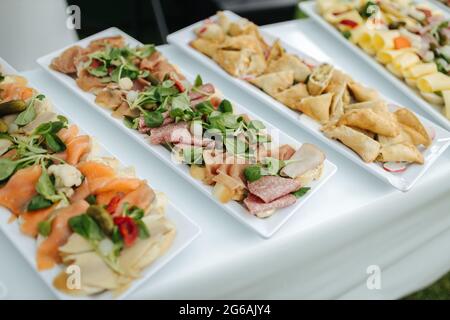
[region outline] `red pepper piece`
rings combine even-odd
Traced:
[[[214,108],[217,109],[220,104],[223,101],[220,98],[216,97],[212,97],[210,100],[211,103]]]
[[[106,207],[106,209],[110,214],[114,214],[117,209],[119,203],[122,198],[123,197],[119,194],[115,196],[110,200],[110,201]]]
[[[353,29],[354,28],[358,26],[357,22],[354,21],[349,19],[344,19],[340,21],[340,24],[348,26]]]
[[[100,66],[104,64],[99,60],[97,59],[92,59],[90,66],[91,67],[95,69],[96,68],[100,67]]]
[[[121,235],[123,239],[125,246],[129,247],[134,243],[137,238],[139,234],[139,230],[137,225],[133,219],[127,216],[122,216],[124,217],[115,217],[114,219],[114,223],[118,226],[119,232]]]
[[[175,85],[179,91],[181,93],[185,91],[185,88],[181,82],[177,80],[173,80]]]

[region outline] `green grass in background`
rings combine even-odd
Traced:
[[[405,298],[407,300],[450,300],[450,272],[443,277],[439,280],[427,288],[417,292]]]

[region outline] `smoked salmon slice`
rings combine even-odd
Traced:
[[[46,220],[50,215],[53,210],[54,210],[55,206],[50,206],[49,208],[33,211],[27,211],[21,215],[22,219],[22,223],[20,226],[21,231],[25,234],[34,238],[38,235],[38,227],[39,223]]]
[[[77,165],[78,170],[83,174],[88,181],[90,190],[95,190],[104,185],[109,181],[113,179],[116,175],[116,174],[113,168],[104,164],[93,161],[85,161]]]
[[[21,214],[30,200],[37,194],[35,186],[37,183],[42,171],[41,166],[37,165],[18,170],[0,190],[0,205],[1,205],[9,209],[13,214],[17,216]]]
[[[97,204],[102,205],[108,205],[115,196],[119,194],[114,191],[109,191],[111,192],[102,193],[97,195],[96,198]]]
[[[73,202],[81,200],[83,200],[91,194],[88,180],[86,179],[84,179],[82,183],[79,187],[75,189],[74,194],[70,197],[70,201]]]
[[[79,163],[77,166],[78,170],[87,178],[90,180],[93,180],[99,178],[103,178],[107,177],[112,178],[116,175],[114,169],[111,167],[102,163],[93,161],[84,161],[86,162]]]
[[[128,193],[135,190],[140,186],[141,182],[141,180],[133,178],[114,178],[102,186],[96,189],[91,189],[93,193],[97,194],[106,193],[113,191],[117,193],[121,192],[124,193]]]
[[[62,262],[59,253],[59,247],[65,244],[72,232],[68,224],[69,219],[82,214],[85,213],[89,205],[86,201],[80,200],[70,205],[70,206],[59,209],[55,213],[55,217],[52,223],[52,229],[50,235],[38,246],[37,253],[37,266],[38,270],[44,270],[53,268],[57,264]]]
[[[78,135],[79,131],[78,126],[74,124],[73,124],[68,127],[69,128],[64,128],[59,131],[57,135],[63,142],[67,143]]]
[[[155,195],[154,191],[143,181],[142,181],[141,185],[135,190],[126,195],[119,203],[116,211],[113,215],[118,215],[122,214],[124,204],[126,203],[130,206],[136,206],[145,210],[151,203],[154,199]]]
[[[91,145],[90,141],[90,137],[86,135],[81,135],[71,139],[67,144],[66,155],[66,161],[68,164],[75,165],[79,162],[82,156],[90,151]]]
[[[20,84],[13,83],[9,83],[1,86],[1,93],[0,97],[2,98],[2,102],[5,102],[13,100],[26,100],[32,97],[35,91],[31,88],[24,86]]]

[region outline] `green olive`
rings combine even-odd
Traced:
[[[27,104],[22,100],[13,100],[2,103],[0,103],[0,116],[4,116],[6,115],[19,113],[25,110],[27,106]]]
[[[87,209],[87,214],[95,220],[99,225],[102,230],[105,234],[110,235],[112,234],[114,228],[114,224],[113,219],[111,215],[104,207],[97,205],[92,205]]]
[[[146,78],[151,84],[156,86],[156,85],[160,84],[159,78],[158,80],[153,74],[149,73],[147,77]]]
[[[8,131],[8,126],[4,121],[0,119],[0,133],[7,133]]]

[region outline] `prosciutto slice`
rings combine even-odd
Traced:
[[[260,198],[264,203],[269,203],[276,199],[280,198],[297,190],[301,187],[301,183],[293,179],[288,178],[284,178],[276,176],[263,176],[263,177],[253,182],[248,183],[248,188],[250,192]]]

